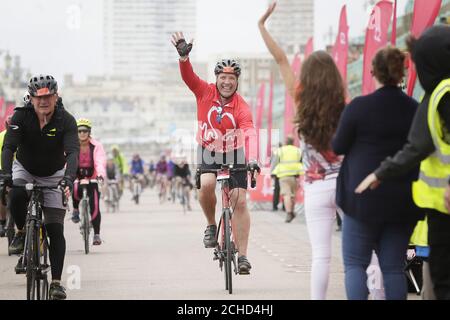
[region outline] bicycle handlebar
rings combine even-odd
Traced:
[[[79,179],[79,181],[80,185],[89,184],[99,184],[99,183],[98,179]]]
[[[37,185],[33,183],[28,183],[24,184],[13,184],[10,188],[24,189],[28,191],[37,190],[57,190],[57,189],[61,191],[62,201],[63,207],[67,206],[68,200],[66,196],[65,197],[65,192],[63,188],[59,185]]]
[[[246,172],[250,172],[251,176],[251,188],[255,188],[256,184],[255,173],[256,170],[252,170],[246,167],[244,168],[235,168],[231,167],[228,165],[222,165],[222,169],[204,169],[198,168],[196,172],[196,185],[197,189],[201,189],[201,183],[200,178],[201,174],[206,173],[212,173],[217,174],[225,170],[227,170],[231,173],[236,172],[241,172],[245,171]]]

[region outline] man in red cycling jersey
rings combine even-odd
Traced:
[[[198,122],[197,141],[199,145],[197,161],[201,169],[220,169],[221,164],[229,164],[233,163],[235,168],[241,167],[260,172],[257,160],[257,150],[256,135],[249,106],[237,92],[238,80],[241,70],[239,63],[231,59],[226,59],[218,62],[215,67],[216,83],[211,85],[200,79],[194,72],[189,59],[189,53],[192,48],[192,44],[185,41],[183,34],[179,32],[172,35],[172,43],[176,48],[180,56],[179,62],[181,75],[183,80],[196,97]],[[250,217],[246,202],[247,182],[247,172],[232,173],[231,194],[231,200],[234,208],[233,215],[233,224],[238,252],[238,266],[239,274],[249,274],[251,266],[247,258],[247,250],[250,227]],[[199,192],[199,201],[208,223],[203,241],[206,248],[214,248],[216,244],[215,237],[217,230],[215,215],[215,209],[217,200],[215,195],[216,179],[215,175],[211,173],[201,174],[201,188]]]

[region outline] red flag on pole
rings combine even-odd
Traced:
[[[348,51],[348,34],[349,26],[348,28],[346,9],[346,5],[344,5],[341,10],[340,17],[339,28],[339,32],[336,38],[336,40],[332,50],[332,56],[340,72],[343,79],[344,83],[347,83],[347,73]]]
[[[291,97],[287,91],[285,97],[285,102],[284,125],[284,137],[290,136],[294,136],[296,140],[296,144],[298,147],[298,135],[294,133],[294,128],[293,121],[294,115],[295,117],[294,103]],[[299,77],[301,65],[300,54],[295,54],[291,67],[295,75],[295,78],[298,79]]]
[[[310,37],[307,42],[305,49],[304,56],[305,61],[308,57],[313,51],[313,37]]]
[[[396,37],[397,21],[397,0],[394,0],[393,20],[392,26],[391,37],[391,42],[392,46],[396,46],[396,41],[397,35]]]
[[[266,154],[270,165],[270,159],[272,155],[271,152],[272,135],[271,133],[272,129],[272,125],[273,101],[273,78],[271,74],[270,83],[269,101],[268,120],[268,136]]]
[[[414,37],[419,38],[423,31],[427,28],[433,25],[436,18],[439,13],[442,1],[440,0],[414,0],[414,9],[412,22],[411,29],[411,33]],[[410,66],[409,70],[407,86],[407,94],[412,97],[414,89],[417,74],[413,62],[412,64],[410,60],[409,66]]]
[[[3,97],[1,97],[0,100],[0,131],[6,130],[5,123],[8,117],[14,113],[15,104],[11,102],[7,103],[6,104]]]
[[[265,87],[265,83],[262,83],[258,92],[257,100],[256,105],[257,114],[256,121],[256,129],[260,129],[262,125],[262,120],[264,105]]]
[[[260,158],[260,131],[262,124],[262,120],[264,107],[265,87],[265,83],[263,82],[260,86],[258,93],[256,105],[256,111],[257,109],[256,116],[256,124],[255,124],[257,135],[257,154],[259,160]]]
[[[369,94],[375,90],[375,84],[371,74],[372,60],[378,50],[386,46],[388,39],[388,29],[391,22],[392,13],[393,9],[391,1],[381,0],[374,7],[371,14],[366,32],[365,46],[364,50],[363,65],[362,94],[365,95]]]

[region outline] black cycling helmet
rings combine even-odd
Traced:
[[[49,95],[57,93],[58,89],[58,86],[56,81],[53,76],[49,75],[42,75],[42,74],[37,76],[33,76],[30,80],[28,84],[28,91],[32,97],[36,97]]]
[[[241,69],[240,65],[236,60],[230,59],[224,59],[216,63],[215,67],[214,72],[216,76],[221,73],[226,73],[235,74],[238,78],[242,70]]]

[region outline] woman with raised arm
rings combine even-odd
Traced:
[[[335,217],[337,208],[335,202],[336,178],[343,159],[334,154],[331,148],[331,140],[336,129],[340,115],[345,105],[345,91],[342,78],[331,56],[324,51],[317,51],[310,55],[303,63],[300,78],[297,80],[290,66],[285,52],[278,46],[265,27],[265,22],[275,9],[276,4],[272,3],[259,21],[259,29],[267,47],[279,66],[287,91],[294,100],[296,107],[296,115],[294,120],[300,139],[300,146],[302,150],[305,175],[304,193],[305,197],[304,206],[308,231],[312,249],[311,299],[325,299],[328,286],[329,272],[331,256],[331,242]]]

